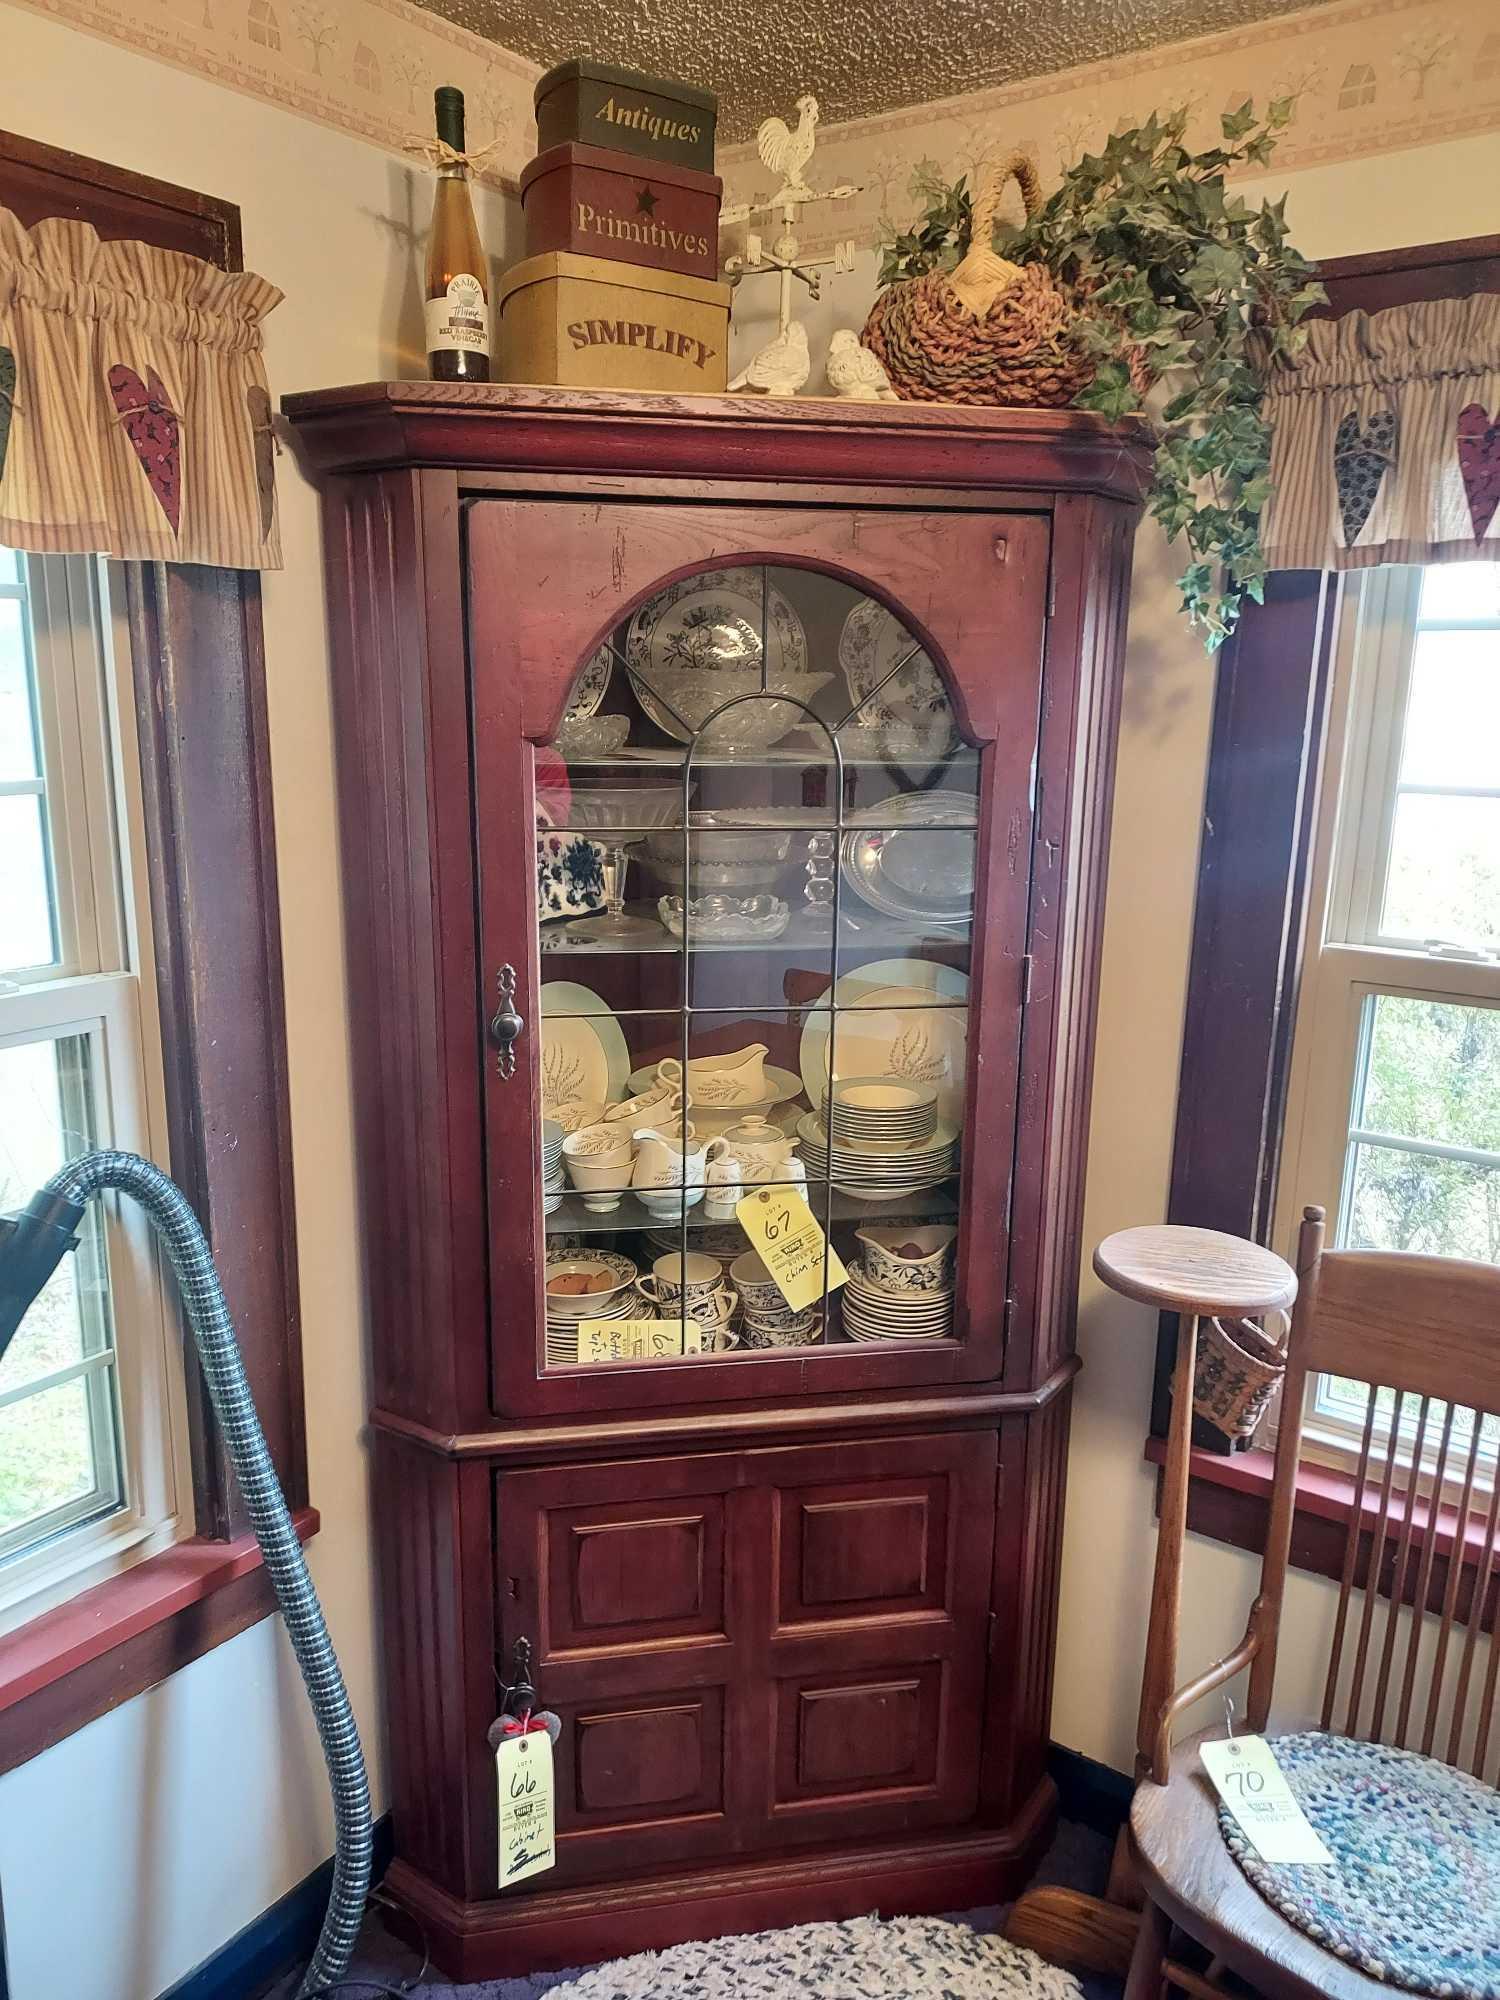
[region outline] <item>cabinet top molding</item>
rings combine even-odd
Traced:
[[[282,407],[314,472],[347,472],[411,465],[485,472],[762,481],[768,485],[838,485],[1094,493],[1136,504],[1149,472],[1150,433],[1140,424],[1114,424],[1082,410],[996,409],[913,403],[858,403],[833,399],[775,399],[413,381],[375,383],[290,395]]]

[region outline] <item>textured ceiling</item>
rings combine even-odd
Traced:
[[[922,7],[883,0],[801,0],[791,6],[746,0],[555,0],[545,11],[532,0],[418,0],[431,11],[544,66],[581,54],[710,87],[720,98],[719,137],[724,144],[747,138],[772,111],[787,117],[800,91],[816,94],[824,121],[841,121],[1037,76],[1151,46],[1220,31],[1288,11],[1288,0],[927,0]]]

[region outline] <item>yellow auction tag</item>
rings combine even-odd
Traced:
[[[693,1318],[665,1320],[652,1319],[582,1320],[577,1329],[577,1357],[579,1364],[662,1358],[702,1352],[701,1325]]]
[[[736,1208],[737,1217],[785,1300],[794,1311],[802,1311],[823,1297],[825,1237],[804,1196],[791,1186],[762,1185],[740,1199]],[[827,1288],[830,1293],[846,1281],[847,1274],[837,1254],[830,1248],[827,1254]]]
[[[499,1887],[504,1887],[555,1866],[554,1795],[552,1748],[549,1734],[542,1728],[502,1739],[496,1752],[499,1817]]]
[[[1265,1861],[1274,1864],[1332,1865],[1333,1857],[1304,1813],[1276,1759],[1271,1745],[1257,1736],[1235,1736],[1225,1741],[1211,1741],[1200,1744],[1201,1761],[1227,1808]]]

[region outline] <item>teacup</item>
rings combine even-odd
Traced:
[[[722,1287],[722,1273],[718,1260],[703,1253],[665,1253],[653,1262],[651,1273],[636,1280],[640,1294],[663,1310],[697,1317],[701,1310],[717,1318],[714,1302]]]
[[[817,1306],[795,1309],[782,1299],[776,1306],[752,1308],[747,1304],[744,1316],[747,1325],[754,1324],[763,1329],[794,1329],[818,1317],[821,1309]]]
[[[605,1111],[604,1104],[589,1100],[572,1099],[559,1102],[548,1101],[546,1114],[569,1135],[602,1119]]]
[[[615,1124],[631,1121],[636,1124],[655,1122],[659,1119],[670,1122],[681,1110],[681,1092],[674,1086],[657,1083],[647,1090],[621,1103],[604,1107],[603,1118],[606,1123]]]
[[[758,1254],[750,1250],[737,1257],[730,1266],[728,1275],[743,1301],[747,1315],[768,1313],[780,1310],[788,1310],[783,1293]]]
[[[745,1317],[742,1322],[742,1337],[746,1348],[801,1347],[816,1344],[821,1337],[823,1324],[821,1312],[814,1311],[798,1316],[794,1321],[784,1324],[773,1324]]]

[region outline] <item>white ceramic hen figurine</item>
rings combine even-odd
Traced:
[[[772,396],[793,397],[807,380],[812,370],[806,330],[799,322],[793,322],[785,331],[759,350],[747,367],[728,386],[731,393],[750,387]]]
[[[757,146],[761,160],[770,171],[780,176],[784,189],[801,198],[812,198],[805,182],[805,170],[814,150],[819,111],[816,98],[807,93],[796,100],[798,123],[794,131],[780,117],[772,117],[763,122],[757,132]]]
[[[845,328],[836,330],[832,335],[826,365],[828,381],[840,398],[852,400],[897,400],[883,364],[877,355],[862,346],[855,331]]]

